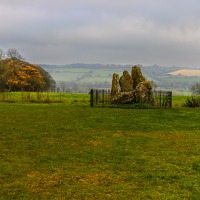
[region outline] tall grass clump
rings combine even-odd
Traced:
[[[186,99],[184,106],[187,107],[194,107],[192,108],[196,107],[200,107],[200,97],[198,96],[193,96],[191,97]]]

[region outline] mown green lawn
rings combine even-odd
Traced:
[[[171,109],[132,109],[110,108],[90,108],[89,104],[80,104],[79,102],[46,104],[26,103],[8,103],[2,102],[0,108],[0,199],[107,199],[199,199],[200,193],[200,109],[193,109],[178,107]]]

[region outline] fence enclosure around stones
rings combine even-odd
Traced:
[[[126,107],[131,108],[135,106],[137,104],[135,103],[124,104],[118,103],[112,103],[111,100],[111,89],[91,89],[90,94],[90,103],[91,107]],[[152,106],[163,108],[171,108],[172,106],[172,92],[170,91],[160,91],[154,90],[153,93],[154,101],[153,106],[151,103],[151,107]]]

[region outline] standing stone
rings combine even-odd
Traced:
[[[129,71],[124,71],[123,74],[119,80],[119,75],[117,74],[113,74],[112,86],[111,93],[111,100],[110,98],[111,103],[115,104],[121,104],[142,103],[154,103],[154,99],[152,89],[152,85],[150,81],[146,81],[142,73],[140,68],[136,66],[132,67],[132,71],[131,75],[127,72]],[[119,85],[121,90],[119,92]]]
[[[113,74],[112,85],[111,92],[111,96],[118,94],[119,90],[119,75],[115,73]]]
[[[144,82],[140,82],[137,86],[135,92],[136,102],[145,103],[154,103],[154,101],[152,89],[152,85],[150,81],[142,81]]]
[[[133,89],[136,89],[137,85],[142,82],[146,80],[145,79],[143,75],[142,74],[141,70],[138,66],[134,66],[133,68],[132,66],[132,70],[131,74],[133,82]]]
[[[133,81],[131,76],[128,72],[128,71],[125,70],[123,73],[123,74],[120,78],[119,82],[121,90],[121,92],[132,92],[133,90]]]
[[[127,104],[133,103],[135,99],[135,96],[133,90],[132,92],[121,92],[113,96],[111,96],[111,103]]]

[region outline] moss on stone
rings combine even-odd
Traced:
[[[119,82],[121,90],[121,92],[129,92],[133,91],[133,81],[131,76],[128,71],[125,70],[123,73],[124,74],[120,77]]]
[[[115,73],[113,74],[112,85],[111,92],[111,96],[118,94],[119,90],[119,75]]]

